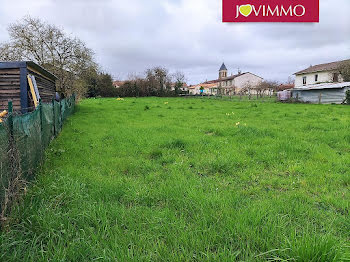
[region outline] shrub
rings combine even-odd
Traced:
[[[350,106],[350,90],[347,90],[346,93],[346,100],[345,98],[346,104],[349,104]]]

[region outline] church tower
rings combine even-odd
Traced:
[[[219,75],[219,79],[221,79],[227,77],[227,69],[224,63],[223,63],[221,67],[220,66]]]

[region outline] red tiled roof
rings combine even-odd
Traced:
[[[285,90],[292,89],[294,88],[294,84],[281,84],[277,87],[277,91],[281,91]]]
[[[113,86],[118,87],[122,86],[125,82],[126,81],[114,81],[113,84]]]

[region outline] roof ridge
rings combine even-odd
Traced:
[[[318,64],[311,66],[303,70],[294,73],[295,75],[307,73],[321,72],[325,71],[332,70],[336,69],[341,63],[349,61],[350,63],[350,59],[344,59],[346,60],[335,61],[326,63]],[[334,66],[334,67],[331,66],[335,65]]]

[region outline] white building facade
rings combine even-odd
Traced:
[[[198,85],[200,86],[207,87],[206,93],[213,95],[234,95],[240,93],[240,91],[248,88],[254,95],[254,88],[260,84],[264,80],[263,78],[252,73],[248,72],[241,73],[240,70],[237,74],[228,76],[228,71],[224,63],[223,63],[219,70],[219,78],[215,80],[205,82]]]
[[[295,84],[295,88],[305,87],[305,86],[321,84],[326,83],[340,83],[344,81],[338,69],[341,64],[346,61],[341,61],[324,64],[315,65],[303,70],[296,73]]]
[[[291,97],[295,100],[301,102],[311,103],[340,104],[345,102],[346,94],[347,91],[350,90],[350,82],[344,82],[344,80],[340,73],[340,66],[345,62],[350,64],[350,60],[341,61],[324,64],[315,65],[303,70],[296,73],[295,86],[291,91]]]

